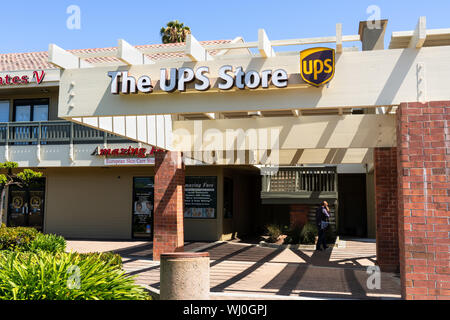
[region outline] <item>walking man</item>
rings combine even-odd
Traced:
[[[321,251],[321,246],[322,244],[324,250],[328,248],[326,243],[325,232],[329,222],[329,216],[330,218],[328,203],[325,201],[323,201],[316,211],[316,224],[318,231],[318,238],[316,246],[316,250]]]

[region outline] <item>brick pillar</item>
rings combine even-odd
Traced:
[[[290,219],[290,226],[293,227],[297,226],[300,227],[304,226],[308,221],[308,215],[309,207],[308,205],[296,204],[291,204],[289,213]]]
[[[397,170],[397,152],[396,148],[374,148],[374,170],[375,189],[376,235],[376,241],[377,263],[382,271],[391,272],[397,272],[399,269],[399,244],[398,231]]]
[[[399,196],[400,262],[402,293],[404,299],[450,299],[450,193],[450,143],[449,134],[450,110],[450,101],[446,102],[432,102],[424,104],[416,103],[407,103],[401,104],[397,113],[398,165]]]
[[[177,251],[183,251],[184,240],[183,217],[184,188],[185,178],[185,169],[181,152],[161,152],[155,153],[155,174],[154,197],[155,210],[154,215],[154,227],[153,260],[160,260],[160,253],[169,253]]]

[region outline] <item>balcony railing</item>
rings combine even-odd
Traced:
[[[262,176],[262,189],[261,198],[266,199],[274,198],[281,199],[308,199],[315,202],[318,199],[330,199],[337,198],[337,172],[336,167],[281,167],[274,173]]]
[[[119,142],[123,142],[130,141],[122,137],[118,136],[99,130],[80,125],[69,121],[61,121],[34,122],[16,122],[0,123],[0,145],[16,145],[39,144],[67,144],[71,143],[76,144]]]

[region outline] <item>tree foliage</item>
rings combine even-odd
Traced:
[[[167,22],[166,27],[161,27],[160,33],[162,40],[164,44],[170,43],[174,43],[185,42],[187,35],[191,33],[190,28],[177,20]]]
[[[37,179],[42,177],[42,173],[29,169],[25,169],[21,172],[17,173],[13,173],[13,169],[18,168],[18,163],[14,162],[5,162],[0,164],[0,171],[4,171],[0,175],[0,187],[1,191],[0,200],[0,224],[2,220],[4,201],[4,197],[6,193],[6,189],[11,185],[16,185],[20,187],[24,187],[28,189],[33,182]]]
[[[41,172],[37,172],[30,169],[24,169],[23,171],[17,174],[17,178],[21,181],[23,185],[28,186],[37,179],[41,178],[42,177],[42,173]]]

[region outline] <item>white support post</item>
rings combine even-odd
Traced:
[[[408,46],[410,48],[415,48],[420,49],[423,45],[426,39],[426,18],[427,17],[424,16],[420,17],[415,30]]]
[[[342,42],[342,23],[337,23],[336,26],[336,53],[342,53],[343,49]]]
[[[209,55],[207,51],[192,35],[193,34],[188,34],[186,40],[186,44],[185,53],[191,60],[195,62],[200,61],[206,61],[213,60],[213,58]]]
[[[147,57],[141,52],[133,46],[124,40],[123,39],[119,39],[118,41],[118,45],[117,58],[128,65],[136,65],[149,64],[153,64],[154,62]]]
[[[74,69],[92,67],[92,65],[69,52],[54,44],[49,44],[48,57],[48,62],[60,68],[65,69]]]
[[[270,41],[264,29],[259,29],[258,32],[258,49],[262,57],[265,58],[273,57],[276,55],[273,49]]]

